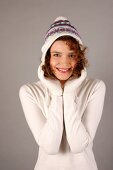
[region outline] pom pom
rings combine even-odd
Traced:
[[[55,22],[61,20],[67,20],[67,18],[62,16],[60,16],[56,18],[55,21]]]

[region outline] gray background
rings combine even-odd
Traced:
[[[113,104],[113,38],[113,0],[74,0],[27,0],[0,0],[0,72],[1,76],[0,81],[0,122],[0,170],[33,170],[37,158],[38,148],[25,120],[23,112],[19,100],[18,93],[20,86],[28,82],[37,81],[37,69],[40,62],[41,52],[41,46],[43,45],[45,32],[56,17],[62,15],[67,17],[78,29],[86,46],[88,46],[88,57],[90,64],[88,71],[89,76],[101,79],[104,81],[107,87],[107,91],[102,119],[99,126],[94,142],[94,151],[99,170],[113,170]]]

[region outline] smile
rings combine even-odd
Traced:
[[[70,71],[70,68],[56,68],[59,72],[64,73],[66,73]]]

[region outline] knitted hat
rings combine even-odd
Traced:
[[[70,21],[66,18],[61,16],[61,17],[56,18],[54,22],[50,27],[47,32],[45,37],[45,41],[44,46],[43,44],[41,51],[42,49],[42,56],[41,60],[44,65],[46,53],[47,51],[56,39],[62,36],[67,35],[68,35],[76,39],[77,41],[78,39],[79,44],[83,45],[81,38],[77,30],[74,26],[71,25]]]

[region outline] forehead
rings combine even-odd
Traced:
[[[51,51],[57,50],[58,52],[58,50],[63,51],[71,51],[69,50],[74,51],[76,51],[76,44],[69,41],[58,40],[54,42],[51,47],[50,50]]]

